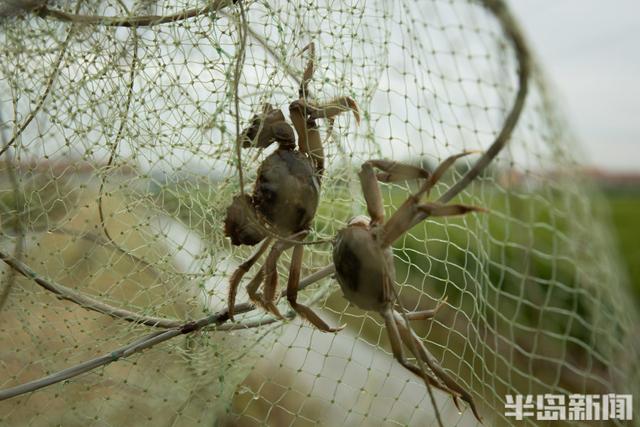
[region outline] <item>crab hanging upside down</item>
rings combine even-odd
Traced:
[[[258,245],[256,251],[234,271],[230,280],[228,302],[229,318],[233,319],[237,289],[242,278],[271,245],[270,250],[265,262],[247,286],[247,291],[252,302],[278,317],[283,318],[276,305],[278,276],[277,263],[282,253],[292,246],[296,246],[291,263],[291,276],[299,275],[302,261],[302,245],[298,245],[307,235],[318,206],[321,179],[324,169],[324,157],[322,143],[317,121],[325,118],[332,127],[335,117],[350,110],[359,124],[359,110],[355,101],[348,97],[340,97],[323,104],[316,104],[309,99],[308,84],[314,74],[314,44],[305,48],[311,55],[301,80],[298,99],[289,104],[289,114],[293,128],[286,122],[283,112],[268,104],[264,106],[262,113],[253,117],[250,125],[243,133],[243,147],[265,148],[275,142],[279,145],[277,150],[267,157],[260,165],[252,194],[237,195],[228,208],[224,222],[225,235],[230,238],[233,245]],[[297,302],[297,285],[293,287],[290,279],[287,291],[288,299],[293,309],[301,316],[323,331],[331,332],[340,329],[330,327],[312,309]],[[264,292],[257,291],[264,282]]]
[[[338,233],[334,242],[333,257],[337,279],[346,298],[360,309],[379,312],[384,320],[394,357],[406,368],[422,378],[424,382],[451,394],[457,407],[459,397],[468,403],[477,419],[481,420],[470,393],[457,384],[444,370],[408,324],[408,320],[423,320],[433,318],[441,304],[432,310],[408,313],[395,311],[393,303],[397,300],[395,287],[395,272],[391,245],[414,225],[430,216],[450,216],[485,210],[477,207],[458,204],[443,204],[421,201],[422,196],[428,193],[446,170],[460,157],[470,153],[466,152],[447,159],[431,174],[421,168],[385,160],[372,160],[364,163],[359,174],[362,188],[370,217],[358,216],[352,219],[345,228]],[[385,223],[383,203],[377,181],[391,182],[409,179],[425,179],[424,183],[417,192],[409,196],[399,209]],[[420,363],[414,364],[406,359],[403,344]],[[383,171],[376,174],[374,168]],[[421,369],[424,364],[428,369]]]

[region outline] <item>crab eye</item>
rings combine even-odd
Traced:
[[[360,226],[367,227],[370,225],[371,219],[368,217],[363,215],[359,215],[350,219],[347,225],[350,226]]]

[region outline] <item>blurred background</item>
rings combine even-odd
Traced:
[[[640,83],[640,50],[636,47],[640,36],[638,21],[640,14],[640,3],[633,0],[616,0],[615,5],[597,0],[562,0],[552,1],[521,0],[508,2],[518,18],[554,92],[555,101],[562,106],[585,153],[584,170],[604,192],[611,209],[610,213],[619,249],[628,270],[636,301],[640,305],[640,224],[637,220],[640,212]]]

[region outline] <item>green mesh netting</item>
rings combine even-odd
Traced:
[[[9,389],[105,355],[108,361],[81,375],[0,402],[0,424],[44,426],[197,425],[436,425],[434,411],[423,383],[393,360],[381,317],[349,306],[332,277],[324,278],[301,291],[300,300],[312,304],[330,324],[348,324],[339,334],[325,334],[298,320],[272,322],[261,310],[250,310],[236,319],[238,323],[220,322],[168,339],[141,352],[114,352],[141,338],[225,310],[229,276],[252,248],[232,246],[221,230],[226,208],[240,189],[235,133],[267,102],[283,110],[295,99],[307,56],[300,51],[314,41],[317,59],[310,91],[319,100],[350,95],[362,109],[362,124],[342,114],[332,128],[322,125],[327,164],[320,203],[309,240],[330,239],[353,215],[366,213],[356,172],[364,160],[385,157],[430,167],[460,150],[486,150],[500,131],[518,90],[516,54],[497,17],[475,1],[244,1],[242,6],[230,1],[156,0],[51,0],[45,3],[10,1],[0,6],[0,252],[0,389]],[[414,322],[414,328],[447,371],[474,396],[487,425],[515,425],[504,413],[505,394],[632,393],[640,397],[638,318],[626,295],[618,260],[610,242],[601,200],[576,171],[578,148],[538,68],[532,68],[526,105],[508,146],[455,200],[485,207],[490,213],[423,221],[398,241],[394,247],[400,303],[409,310],[431,308],[446,296],[448,302],[432,322]],[[446,425],[474,425],[475,419],[466,407],[461,415],[448,395],[435,390],[436,401]],[[305,247],[303,277],[331,264],[331,243]],[[245,190],[250,191],[258,166],[270,150],[243,149],[241,160]],[[415,186],[410,184],[381,185],[388,213],[396,210]],[[430,195],[435,200],[475,163],[472,157],[461,160]],[[281,282],[286,282],[290,253],[280,261]]]

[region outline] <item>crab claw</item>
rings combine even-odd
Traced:
[[[262,112],[253,116],[249,126],[242,131],[241,135],[243,147],[252,147],[265,148],[275,141],[282,142],[294,142],[293,130],[287,124],[284,116],[281,110],[274,107],[267,103],[263,107]]]
[[[301,86],[301,91],[307,92],[307,87],[308,83],[312,78],[315,71],[315,45],[312,41],[300,51],[299,54],[300,55],[304,54],[307,50],[309,53],[309,60],[303,74]]]
[[[252,205],[254,205],[250,195],[244,194],[244,196],[238,195],[234,197],[231,204],[227,209],[224,221],[224,234],[231,239],[232,245],[255,245],[265,238],[262,230],[259,225],[258,219]]]
[[[325,104],[317,106],[311,106],[307,105],[307,111],[311,120],[322,118],[328,119],[332,119],[338,115],[351,110],[358,125],[360,122],[360,113],[358,105],[352,98],[345,96],[336,98]]]
[[[470,212],[488,212],[488,209],[476,206],[460,204],[442,204],[435,202],[428,202],[417,206],[416,205],[417,210],[429,216],[438,217],[463,215]]]

